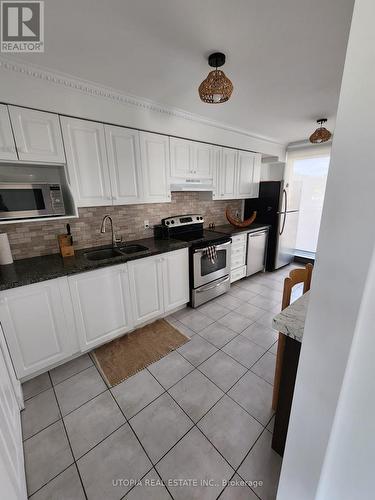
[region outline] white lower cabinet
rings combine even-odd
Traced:
[[[130,262],[128,263],[129,269],[129,281],[133,306],[134,324],[139,325],[161,316],[166,313],[189,301],[189,273],[188,248],[179,250]]]
[[[232,283],[246,276],[246,260],[247,238],[247,233],[240,233],[242,234],[232,235],[231,256],[231,283]]]
[[[69,357],[79,351],[74,327],[73,314],[67,280],[65,277],[8,290],[0,293],[0,319],[11,355],[17,376],[20,379],[49,367]]]
[[[162,280],[162,257],[159,255],[133,261],[128,263],[129,275],[129,281],[133,308],[134,320],[134,324],[139,325],[147,322],[162,315],[164,308]]]
[[[20,401],[17,397],[17,393],[20,393],[20,384],[15,378],[11,363],[7,362],[8,354],[6,351],[7,347],[0,328],[0,472],[1,498],[9,500],[18,500],[27,499],[22,438],[20,411],[21,406]]]
[[[80,347],[83,352],[91,349],[129,331],[133,327],[132,318],[128,276],[126,263],[118,266],[109,267],[72,276],[68,278]]]
[[[92,349],[132,330],[139,325],[147,323],[166,314],[189,301],[189,272],[188,249],[186,248],[113,266],[12,289],[0,292],[0,328],[3,328],[7,346],[18,379],[24,379],[47,370],[69,359],[73,356]]]
[[[168,253],[162,255],[163,281],[164,312],[168,312],[173,310],[179,306],[186,304],[189,300],[189,268],[188,249],[187,248]]]

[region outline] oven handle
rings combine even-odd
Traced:
[[[230,278],[231,277],[227,276],[226,277],[219,282],[218,282],[213,285],[207,285],[203,286],[198,289],[196,289],[196,293],[199,293],[207,291],[216,288],[224,283],[228,282]]]
[[[231,244],[231,241],[228,241],[228,242],[221,244],[217,245],[213,245],[211,246],[215,246],[216,250],[219,250],[226,247],[227,246]],[[205,248],[194,250],[194,253],[202,253],[206,251],[208,247],[205,247]]]

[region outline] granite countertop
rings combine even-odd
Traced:
[[[309,301],[309,292],[307,292],[277,315],[273,320],[273,328],[286,335],[302,343],[307,308]]]
[[[258,231],[264,229],[268,229],[270,226],[266,224],[254,223],[251,224],[251,225],[245,228],[238,228],[230,224],[222,225],[216,227],[212,230],[217,232],[226,234],[230,236],[242,233],[248,233]]]
[[[18,260],[12,264],[4,266],[0,266],[0,291],[60,277],[84,272],[115,265],[142,258],[188,247],[190,243],[171,239],[167,240],[157,240],[153,238],[131,241],[127,241],[125,245],[138,244],[148,247],[148,250],[142,251],[129,255],[125,255],[99,261],[90,261],[83,255],[90,250],[98,250],[102,248],[107,248],[111,247],[107,245],[86,249],[76,250],[75,256],[71,257],[63,258],[58,254],[53,254],[44,256]]]

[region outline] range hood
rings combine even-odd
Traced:
[[[213,183],[211,179],[204,180],[194,179],[186,179],[184,180],[176,179],[171,181],[171,191],[191,191],[195,192],[200,191],[204,191],[208,192],[213,191]]]

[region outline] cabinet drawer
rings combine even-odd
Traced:
[[[241,245],[241,246],[232,247],[231,252],[231,256],[236,258],[243,255],[246,255],[246,247],[245,245]]]
[[[239,244],[245,244],[246,246],[247,234],[248,233],[244,233],[232,236],[231,235],[232,241],[232,246],[235,246]]]
[[[245,255],[240,255],[240,256],[233,258],[233,256],[232,255],[231,262],[231,268],[232,270],[245,265],[246,261]]]
[[[246,267],[244,264],[243,266],[231,271],[231,283],[232,283],[246,276]]]

